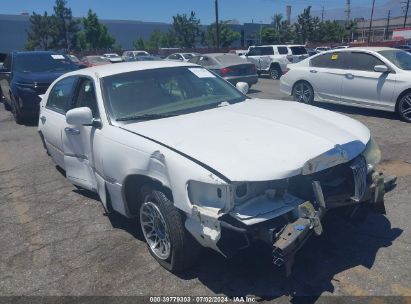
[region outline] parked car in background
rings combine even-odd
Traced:
[[[409,53],[411,53],[411,45],[402,45],[395,47],[398,49],[400,49]]]
[[[123,61],[122,56],[121,58],[118,54],[114,53],[106,53],[108,54],[103,54],[103,57],[108,59],[111,63],[116,63],[121,62]]]
[[[86,56],[81,59],[81,63],[88,67],[96,66],[100,65],[111,64],[111,63],[107,58],[100,56]]]
[[[319,53],[319,52],[314,49],[310,48],[306,48],[307,52],[309,56],[310,57]]]
[[[346,45],[340,45],[342,46],[336,46],[332,48],[334,49],[345,49],[350,47]]]
[[[135,61],[135,58],[139,56],[149,56],[151,55],[147,52],[145,51],[124,51],[122,55],[123,60],[127,62],[128,61]]]
[[[294,96],[295,100],[308,104],[314,101],[327,102],[397,112],[404,121],[411,122],[411,54],[397,49],[382,47],[366,47],[362,48],[351,48],[325,52],[312,57],[308,60],[290,66],[290,70],[281,80],[281,91]]]
[[[271,256],[275,265],[286,265],[289,270],[296,253],[310,236],[323,234],[321,222],[328,210],[344,206],[354,208],[375,207],[381,211],[384,207],[384,192],[392,189],[395,179],[386,178],[375,169],[381,157],[378,147],[367,128],[357,121],[337,113],[294,102],[275,100],[253,99],[246,96],[246,84],[238,83],[239,90],[201,66],[181,62],[160,61],[121,64],[95,67],[67,74],[55,81],[42,100],[38,131],[52,160],[65,171],[66,178],[79,187],[97,193],[105,209],[135,219],[132,223],[139,225],[151,255],[167,270],[177,272],[194,265],[202,247],[210,248],[228,257],[256,243]]]
[[[318,47],[314,49],[318,52],[322,52],[331,50],[331,48],[329,47]]]
[[[139,56],[134,57],[132,61],[153,61],[164,60],[161,57],[152,55],[146,56],[141,55]]]
[[[199,53],[175,53],[171,54],[164,59],[165,60],[178,61],[185,62],[189,61],[192,57],[200,55]]]
[[[76,65],[80,68],[86,68],[87,66],[85,64],[81,63],[81,62],[75,55],[69,54],[67,55],[70,60]]]
[[[245,55],[241,56],[251,63],[255,64],[257,71],[258,75],[264,74],[268,74],[272,79],[279,79],[287,70],[287,65],[289,62],[286,57],[288,53],[288,48],[280,48],[280,50],[275,46],[252,46]],[[280,51],[284,53],[285,54],[280,54]]]
[[[63,74],[79,68],[65,55],[54,52],[43,51],[45,52],[36,51],[34,52],[12,52],[6,56],[3,67],[0,70],[0,98],[4,103],[5,110],[12,110],[15,121],[20,124],[29,118],[38,116],[39,110],[39,105],[41,98],[38,96],[45,93],[51,83],[57,78]]]
[[[198,64],[219,75],[226,80],[235,85],[239,82],[245,82],[250,87],[258,81],[258,77],[255,65],[240,57],[236,55],[227,53],[213,53],[209,54],[203,54],[192,58],[188,61],[192,63]]]

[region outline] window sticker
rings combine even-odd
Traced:
[[[207,70],[202,68],[189,68],[189,70],[199,78],[215,78],[216,76]]]
[[[59,60],[63,59],[64,61],[65,57],[62,55],[51,55],[52,58],[57,60],[58,59]]]
[[[338,58],[338,54],[332,54],[331,59],[332,60],[337,60]]]

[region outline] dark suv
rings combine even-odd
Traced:
[[[44,51],[37,51],[33,52],[13,52],[7,55],[2,67],[0,67],[0,97],[4,104],[6,110],[11,110],[17,123],[22,123],[27,118],[38,115],[39,111],[40,95],[44,94],[49,86],[53,81],[64,73],[78,69],[66,55],[62,55],[54,52]]]

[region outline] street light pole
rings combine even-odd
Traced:
[[[218,9],[218,0],[215,0],[215,9],[216,25],[216,46],[218,50],[220,46],[220,37],[219,26]]]
[[[372,23],[373,19],[374,9],[375,4],[375,0],[373,0],[372,7],[370,22],[369,28],[368,39],[368,45],[370,44],[371,34]]]
[[[405,15],[404,19],[404,23],[403,27],[405,28],[406,27],[408,12],[409,8],[410,0],[407,0]]]

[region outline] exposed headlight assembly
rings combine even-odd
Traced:
[[[371,137],[369,141],[366,146],[365,150],[362,153],[362,154],[366,160],[367,164],[367,171],[370,172],[374,170],[376,165],[381,161],[381,152],[377,144],[373,138]]]
[[[188,195],[191,203],[195,205],[214,208],[223,209],[229,201],[230,194],[229,191],[229,185],[219,184],[213,184],[196,181],[189,181],[187,188]]]

